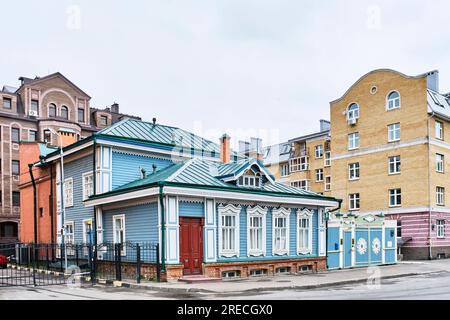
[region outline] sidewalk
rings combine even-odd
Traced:
[[[143,283],[139,284],[128,282],[115,282],[114,285],[128,288],[181,293],[193,292],[216,293],[248,292],[269,291],[292,289],[310,289],[328,287],[356,283],[362,283],[367,281],[369,277],[378,277],[382,279],[396,278],[442,272],[450,272],[450,260],[440,260],[436,261],[428,261],[402,262],[396,265],[384,266],[379,267],[377,270],[364,268],[330,271],[316,274],[292,275],[282,275],[270,277],[252,278],[244,280],[228,280],[217,282],[188,284],[179,282],[173,283]],[[378,275],[373,273],[378,271]]]

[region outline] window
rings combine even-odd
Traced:
[[[350,150],[354,150],[359,148],[359,133],[353,133],[348,135],[348,149]]]
[[[316,172],[316,182],[322,182],[324,178],[323,173],[323,169],[317,169]]]
[[[390,197],[389,203],[390,207],[396,207],[401,206],[402,202],[401,191],[401,189],[392,189],[390,190],[389,191],[389,199]]]
[[[349,180],[358,180],[360,177],[360,164],[358,163],[351,163],[353,164],[349,164]]]
[[[125,224],[125,215],[117,215],[113,216],[113,241],[115,244],[119,243],[121,244],[125,243],[126,239]],[[125,250],[125,249],[122,245],[121,255],[126,255]]]
[[[68,108],[66,106],[62,106],[61,109],[61,115],[60,113],[61,118],[68,120],[67,119],[69,118],[68,113]]]
[[[309,185],[308,180],[302,180],[300,181],[295,181],[291,182],[291,186],[297,188],[307,191],[309,190]]]
[[[440,206],[444,206],[445,204],[445,188],[443,187],[436,187],[436,204]]]
[[[299,214],[298,219],[298,254],[311,254],[312,250],[312,214],[308,210],[304,210]]]
[[[93,176],[92,172],[88,173],[83,174],[82,181],[83,179],[83,200],[87,200],[92,194],[93,196]]]
[[[30,111],[34,111],[34,112],[38,113],[39,103],[37,100],[31,100]]]
[[[11,166],[12,175],[16,176],[20,175],[20,161],[16,160],[12,160],[12,168]]]
[[[308,170],[309,166],[308,161],[308,157],[304,156],[304,157],[295,158],[290,160],[290,171],[293,172],[304,171]]]
[[[247,208],[248,238],[248,256],[260,256],[265,254],[265,223],[267,210],[257,206],[256,208]]]
[[[354,194],[350,194],[349,197],[349,210],[353,211],[355,210],[359,210],[360,208],[360,194],[358,193]]]
[[[331,153],[332,152],[329,151],[325,152],[325,155],[324,166],[327,167],[331,166]]]
[[[397,91],[393,91],[388,95],[387,108],[389,110],[400,108],[401,103],[400,102],[400,95]]]
[[[444,132],[443,123],[439,121],[436,120],[435,123],[435,136],[437,139],[444,140]]]
[[[436,154],[436,171],[440,173],[444,173],[444,155],[440,154]]]
[[[290,172],[289,171],[289,165],[287,162],[286,164],[282,164],[281,167],[281,177],[284,177],[289,176]]]
[[[84,109],[80,108],[78,110],[78,122],[84,123],[85,121],[85,114]]]
[[[74,223],[72,222],[68,222],[66,223],[65,224],[64,237],[64,241],[67,246],[68,244],[67,251],[67,255],[73,256],[75,252],[75,251],[72,245],[74,244]]]
[[[51,143],[52,139],[51,132],[50,130],[44,130],[44,142]]]
[[[399,156],[392,156],[394,157],[389,157],[389,174],[397,174],[401,172],[401,157]]]
[[[12,107],[12,100],[9,98],[5,98],[4,96],[3,101],[3,108],[7,109],[11,109]]]
[[[20,128],[11,128],[11,141],[14,143],[19,143],[20,141]]]
[[[350,121],[354,121],[358,119],[359,119],[359,105],[355,103],[354,103],[349,106],[347,115],[347,119],[350,123]]]
[[[395,123],[397,124],[392,124],[388,126],[388,141],[391,142],[399,141],[400,139],[400,123]]]
[[[257,175],[253,176],[249,176],[246,175],[242,176],[238,179],[238,184],[239,186],[250,187],[260,187],[260,185],[261,177]]]
[[[33,130],[29,130],[29,141],[33,141],[31,142],[37,141],[37,131]]]
[[[39,208],[39,216],[42,218],[44,215],[44,208],[40,207],[42,208]]]
[[[331,191],[331,178],[332,177],[329,176],[325,177],[325,191]]]
[[[48,112],[48,117],[56,117],[56,105],[52,103],[49,105]]]
[[[289,221],[290,209],[281,208],[279,209],[274,209],[272,213],[273,213],[273,251],[275,255],[284,255],[289,253],[289,249],[288,245],[289,239]]]
[[[400,238],[402,237],[402,224],[401,220],[397,220],[397,237]]]
[[[315,158],[322,158],[323,156],[323,151],[324,153],[323,146],[324,145],[318,145],[316,146],[315,147]]]
[[[108,117],[103,115],[101,116],[100,117],[100,125],[105,126],[107,126],[108,122]]]
[[[19,207],[20,205],[20,192],[14,191],[12,193],[12,205],[15,207]]]
[[[67,207],[72,207],[73,205],[73,179],[71,178],[69,178],[65,180],[64,185],[64,206]]]
[[[228,205],[226,206],[219,206],[219,220],[220,224],[219,233],[219,255],[221,256],[228,257],[239,256],[239,214],[241,209],[242,208],[238,206]]]
[[[437,229],[437,237],[441,239],[441,238],[445,238],[445,220],[438,220],[436,221]]]

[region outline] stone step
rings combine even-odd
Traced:
[[[219,282],[222,280],[219,278],[215,278],[209,277],[202,275],[191,275],[189,276],[184,276],[178,280],[178,281],[190,284],[199,283],[215,282]]]

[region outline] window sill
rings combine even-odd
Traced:
[[[354,212],[360,211],[360,208],[355,208],[357,209],[349,209],[349,211]]]
[[[400,208],[403,206],[401,205],[390,205],[389,208]]]
[[[391,143],[396,143],[401,141],[401,139],[397,139],[397,140],[388,141],[389,145]]]
[[[237,252],[229,253],[222,252],[218,255],[221,257],[228,258],[238,257],[238,253]]]
[[[389,176],[396,176],[401,174],[401,172],[397,172],[393,173],[388,173]]]
[[[357,178],[353,179],[349,179],[350,182],[359,181],[360,179],[361,178]]]
[[[436,169],[436,173],[442,174],[446,174],[445,173],[444,171],[437,171]]]
[[[359,146],[358,148],[349,148],[348,151],[354,151],[359,150]]]
[[[401,107],[397,107],[393,108],[386,107],[386,111],[388,112],[397,110],[401,109]]]
[[[287,251],[274,251],[273,254],[277,256],[285,256],[289,255],[289,252]]]
[[[306,251],[306,250],[304,251],[299,251],[298,250],[297,255],[311,255],[312,253],[312,251],[310,250]]]
[[[265,254],[261,251],[252,251],[248,253],[248,256],[257,257],[265,256],[263,255]]]

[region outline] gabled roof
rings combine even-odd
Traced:
[[[14,94],[18,89],[18,88],[6,85],[4,85],[1,91],[5,93]]]
[[[214,152],[216,156],[220,154],[220,148],[218,144],[210,141],[180,128],[162,125],[129,118],[115,124],[96,133],[96,136],[111,136],[128,139],[139,140],[149,142],[153,142],[182,148],[200,150],[210,153]],[[238,157],[237,153],[232,152],[232,155]]]
[[[312,192],[284,185],[276,182],[272,183],[268,182],[259,188],[237,186],[233,184],[224,182],[217,174],[221,171],[220,166],[227,166],[227,170],[230,170],[231,165],[225,165],[210,161],[195,159],[190,160],[170,166],[166,168],[149,175],[145,178],[137,180],[119,187],[107,193],[91,197],[91,199],[102,198],[148,188],[153,187],[159,184],[173,185],[195,187],[206,189],[219,189],[227,191],[240,191],[248,193],[265,193],[278,194],[286,196],[292,195],[296,197],[303,196],[306,198],[312,198],[333,199]],[[255,163],[249,160],[250,166]],[[237,165],[236,170],[242,170]]]

